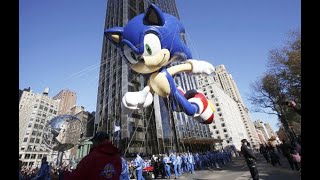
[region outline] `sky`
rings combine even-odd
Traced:
[[[77,92],[77,105],[83,106],[90,112],[96,110],[98,78],[107,1],[103,0],[88,1],[84,0],[53,1],[33,0],[19,0],[19,89],[30,87],[34,92],[39,93],[43,92],[44,88],[49,87],[49,96],[53,96],[63,89],[68,89]],[[290,31],[301,28],[301,0],[265,0],[261,1],[251,0],[231,0],[227,1],[221,0],[188,0],[176,0],[178,10],[180,15],[180,19],[186,30],[186,38],[193,55],[193,59],[208,61],[215,66],[223,64],[234,79],[246,106],[251,110],[253,107],[247,99],[251,91],[250,84],[257,80],[267,69],[266,64],[270,50],[283,47]],[[250,112],[252,120],[260,119],[265,122],[269,122],[274,130],[278,130],[277,117],[267,114]]]

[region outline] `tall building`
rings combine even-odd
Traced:
[[[264,123],[262,122],[264,121],[258,120],[254,122],[254,124],[256,128],[257,129],[261,130],[261,131],[263,135],[265,140],[267,141],[269,140],[271,136],[268,131]]]
[[[76,106],[71,109],[71,114],[78,118],[82,123],[82,128],[81,128],[83,135],[82,133],[81,139],[79,145],[72,148],[73,149],[67,150],[71,153],[68,154],[70,155],[65,157],[66,159],[64,160],[69,160],[71,159],[78,162],[81,159],[86,155],[88,154],[92,146],[92,142],[90,140],[94,135],[94,120],[95,118],[94,113],[91,113],[87,111],[84,110],[86,109],[82,106]]]
[[[23,91],[25,91],[30,92],[31,90],[30,86],[29,88],[25,88],[22,90],[19,89],[19,103],[21,98]]]
[[[252,144],[253,147],[259,147],[259,138],[256,131],[248,110],[245,105],[242,99],[239,91],[235,82],[232,77],[232,75],[228,73],[224,65],[220,65],[216,67],[214,78],[214,80],[220,84],[221,88],[232,98],[237,102],[239,111],[240,111],[243,122],[247,131],[248,137],[249,137],[248,141]]]
[[[120,122],[121,129],[120,138],[117,145],[122,149],[125,149],[127,153],[141,152],[142,153],[162,153],[167,152],[172,149],[180,151],[187,149],[192,149],[189,142],[187,146],[184,140],[188,137],[210,137],[208,126],[196,123],[192,118],[186,116],[182,113],[172,112],[165,98],[154,95],[153,105],[141,110],[136,110],[132,112],[128,112],[121,104],[121,99],[126,92],[141,91],[146,85],[147,80],[145,76],[139,74],[130,69],[126,63],[122,58],[118,49],[102,35],[103,41],[101,58],[99,82],[97,98],[96,121],[98,131],[106,131],[109,135],[113,134],[115,121]],[[144,12],[147,7],[152,3],[158,5],[162,11],[175,16],[179,18],[175,0],[168,0],[164,1],[158,0],[107,0],[107,10],[105,22],[105,29],[117,26],[124,26],[131,19],[135,16]],[[184,73],[175,77],[176,83],[186,90],[197,88],[194,77]]]
[[[19,159],[23,161],[23,165],[36,166],[40,166],[42,157],[49,155],[50,151],[43,142],[42,136],[44,127],[49,120],[56,116],[58,111],[59,107],[60,100],[56,100],[48,96],[48,89],[47,87],[43,93],[33,93],[31,89],[29,93],[28,91],[23,91],[19,105]]]
[[[241,146],[241,139],[248,139],[246,130],[242,121],[241,115],[238,109],[238,105],[221,87],[217,82],[215,82],[213,76],[200,75],[196,77],[201,91],[202,90],[206,96],[214,105],[216,110],[214,113],[214,119],[213,123],[209,125],[210,130],[212,133],[212,137],[223,140],[221,144],[224,148],[229,145],[234,145],[239,151]]]
[[[266,130],[270,137],[275,136],[276,136],[276,135],[268,122],[266,123],[264,123],[264,125],[266,128]]]
[[[259,139],[259,143],[262,144],[266,144],[267,142],[267,141],[264,136],[263,132],[259,129],[256,129]]]
[[[58,115],[61,115],[70,114],[70,109],[76,105],[76,93],[66,89],[63,90],[61,90],[58,94],[53,97],[53,99],[60,99],[60,103],[59,108]]]

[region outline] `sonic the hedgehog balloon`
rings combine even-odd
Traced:
[[[145,13],[138,15],[128,22],[125,27],[114,27],[106,30],[105,35],[111,42],[121,49],[124,56],[133,70],[139,73],[146,74],[151,74],[147,85],[142,91],[136,92],[127,92],[124,96],[122,100],[123,105],[130,109],[137,109],[149,106],[153,100],[152,91],[162,97],[167,97],[169,96],[174,105],[174,111],[178,107],[190,116],[198,117],[197,120],[202,123],[209,124],[213,121],[214,113],[214,107],[211,102],[207,100],[205,96],[202,92],[195,90],[191,90],[185,93],[183,90],[175,85],[173,78],[175,74],[182,72],[202,73],[211,74],[215,69],[209,62],[193,60],[190,51],[181,38],[181,34],[185,32],[184,27],[176,17],[163,12],[156,6],[151,4]],[[184,64],[175,65],[170,67],[166,67],[178,57],[182,55],[186,60]]]

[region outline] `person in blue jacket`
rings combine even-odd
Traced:
[[[178,178],[179,175],[178,170],[178,162],[177,158],[176,153],[171,152],[170,156],[170,160],[172,163],[174,168],[175,178]]]
[[[167,178],[168,179],[170,179],[171,178],[170,165],[171,162],[170,159],[166,153],[163,159],[163,161],[164,165]]]
[[[49,180],[51,179],[50,172],[50,167],[47,161],[47,157],[43,157],[41,161],[42,161],[40,169],[37,173],[37,174],[34,178],[33,180]]]
[[[181,166],[182,164],[182,159],[179,152],[177,155],[177,162],[178,176],[181,176],[182,174],[182,170]]]
[[[121,160],[122,160],[121,164],[122,162],[122,168],[120,178],[120,180],[127,180],[131,179],[129,177],[129,171],[127,162],[122,155]]]
[[[136,174],[137,180],[144,180],[144,177],[142,176],[143,164],[143,160],[138,153],[137,155],[133,163],[133,164],[136,168]]]
[[[193,156],[192,153],[189,152],[188,155],[187,159],[188,159],[189,170],[192,175],[194,172],[194,167],[195,161]]]

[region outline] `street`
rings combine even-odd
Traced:
[[[178,179],[185,179],[208,180],[247,180],[251,178],[249,170],[243,158],[244,157],[235,157],[232,162],[222,168],[222,170],[205,170],[197,171],[193,174],[184,174]],[[268,163],[266,161],[261,154],[257,154],[258,160],[257,164],[260,177],[261,180],[300,180],[301,178],[297,171],[291,170],[288,161],[284,157],[280,155],[282,167],[277,166],[275,167]]]

